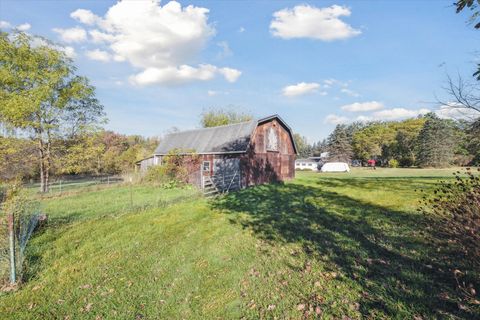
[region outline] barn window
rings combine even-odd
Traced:
[[[202,170],[205,172],[209,172],[210,170],[210,161],[203,161]]]
[[[278,138],[276,130],[274,128],[270,128],[268,129],[267,138],[267,151],[278,151]]]

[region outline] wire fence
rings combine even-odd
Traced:
[[[46,215],[41,212],[40,203],[34,194],[40,189],[40,183],[31,182],[24,185],[21,188],[17,186],[21,191],[10,199],[7,199],[7,185],[0,185],[0,287],[9,289],[12,283],[16,283],[22,280],[25,257],[27,244],[34,231],[42,220],[46,220]],[[66,193],[82,190],[89,190],[92,186],[109,185],[116,185],[124,180],[118,176],[98,176],[96,177],[83,177],[79,178],[71,177],[65,177],[56,179],[49,184],[49,191],[48,195],[59,195]]]
[[[43,216],[40,212],[39,202],[35,201],[21,193],[9,200],[8,211],[2,210],[0,217],[0,286],[5,287],[8,283],[13,284],[22,278],[25,255],[25,251],[28,242]],[[0,203],[0,208],[5,209],[4,203]],[[5,199],[3,194],[0,199]]]
[[[30,183],[24,186],[21,196],[13,202],[13,206],[9,201],[8,208],[2,202],[6,197],[0,184],[0,292],[12,288],[11,282],[21,282],[24,275],[28,278],[28,272],[24,273],[24,267],[28,271],[26,247],[30,239],[39,225],[43,228],[56,227],[85,219],[113,217],[117,218],[125,214],[140,213],[147,210],[159,208],[166,208],[175,204],[196,199],[203,196],[201,192],[195,188],[191,187],[167,189],[165,187],[141,183],[133,183],[132,179],[115,176],[106,176],[75,179],[59,179],[51,184],[49,194],[55,198],[58,196],[67,197],[65,201],[69,201],[69,196],[97,190],[97,187],[101,186],[100,191],[104,190],[110,195],[105,200],[105,206],[99,206],[92,210],[88,209],[84,210],[81,203],[69,202],[69,207],[54,214],[49,214],[47,222],[47,217],[40,207],[42,199],[50,201],[48,195],[37,196],[38,183]],[[12,212],[14,217],[14,236],[13,253],[14,266],[13,273],[17,276],[12,280],[11,256],[12,248],[10,241],[11,237],[9,230],[9,216]],[[121,184],[125,180],[126,184]]]
[[[59,194],[84,188],[89,187],[103,185],[112,185],[124,182],[124,178],[115,174],[110,176],[100,176],[78,177],[61,177],[54,180],[49,183],[49,194]],[[25,185],[25,187],[31,190],[40,190],[40,182],[32,182]]]

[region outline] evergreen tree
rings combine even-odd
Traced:
[[[345,125],[337,125],[333,131],[328,138],[328,143],[329,161],[335,161],[350,162],[353,156],[352,147],[348,136],[347,129]]]
[[[312,156],[313,151],[312,147],[308,142],[306,138],[297,133],[293,134],[294,141],[297,149],[298,155],[297,153],[298,158],[307,158],[311,156]]]
[[[455,142],[454,129],[451,120],[440,119],[435,113],[430,113],[425,116],[426,120],[424,125],[419,134],[417,143],[418,147],[417,164],[422,167],[445,167],[451,164],[453,160],[455,148]]]
[[[320,156],[321,154],[322,153],[328,151],[328,143],[326,139],[321,140],[313,144],[312,149],[312,155],[315,156]]]

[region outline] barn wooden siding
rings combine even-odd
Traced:
[[[162,154],[166,154],[171,148],[180,148],[186,145],[195,150],[194,145],[199,144],[201,150],[197,156],[199,161],[191,161],[192,155],[185,154],[185,162],[188,173],[188,182],[201,187],[205,177],[211,177],[211,181],[222,181],[221,176],[225,179],[234,181],[233,174],[237,179],[236,183],[243,187],[259,184],[282,181],[294,178],[295,172],[295,157],[296,153],[292,133],[286,124],[277,115],[266,118],[233,125],[214,128],[201,129],[175,134],[159,145],[156,152],[161,164]],[[203,161],[210,161],[210,171],[203,171]],[[237,176],[241,177],[239,182]]]
[[[295,174],[294,164],[295,156],[295,152],[292,139],[288,130],[279,122],[275,119],[272,120],[258,125],[251,140],[249,149],[246,154],[241,155],[241,163],[243,183],[241,183],[245,186],[286,180],[294,178]],[[276,131],[278,139],[278,151],[267,151],[267,132],[271,127]]]

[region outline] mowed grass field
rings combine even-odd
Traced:
[[[35,234],[28,247],[25,281],[18,290],[0,295],[0,319],[286,319],[319,318],[330,319],[391,318],[395,319],[480,318],[479,306],[459,304],[452,270],[457,267],[478,281],[478,276],[454,258],[453,254],[436,248],[434,244],[440,241],[432,231],[427,231],[424,217],[416,212],[418,201],[424,193],[431,193],[437,180],[451,178],[453,170],[389,169],[354,169],[351,173],[333,174],[298,172],[295,180],[285,183],[258,186],[213,199],[205,199],[190,189],[162,189],[150,186],[115,186],[78,190],[74,193],[45,198],[42,205],[49,218],[48,224]]]

